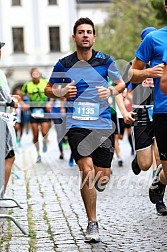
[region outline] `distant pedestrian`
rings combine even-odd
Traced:
[[[116,130],[114,135],[115,139],[115,153],[117,157],[118,162],[118,166],[121,167],[123,166],[123,160],[120,153],[121,151],[120,144],[120,140],[123,140],[125,133],[127,133],[128,141],[130,145],[131,151],[131,155],[134,155],[134,150],[131,133],[131,125],[124,122],[123,116],[116,102],[116,114],[114,120],[114,122],[116,126]],[[131,91],[130,91],[126,88],[123,93],[123,101],[125,106],[128,110],[126,111],[131,111],[130,109],[131,105],[129,106],[129,102],[130,104],[132,103]],[[127,104],[128,102],[128,106]]]
[[[15,126],[14,126],[16,134],[16,141],[18,144],[18,146],[21,146],[21,140],[23,132],[24,126],[23,113],[21,103],[18,103],[18,107],[15,111],[17,119]],[[17,89],[14,94],[21,96],[19,95],[21,95],[20,91],[21,93],[20,89]]]
[[[60,152],[59,157],[59,159],[63,160],[64,158],[64,147],[67,143],[68,146],[68,140],[66,136],[66,106],[65,108],[66,98],[65,97],[61,98],[54,98],[56,99],[50,98],[47,104],[47,111],[54,115],[55,113],[55,117],[53,120],[57,135],[57,139],[59,151]],[[69,166],[74,166],[74,160],[72,154],[70,154],[69,162]]]
[[[40,71],[36,68],[32,68],[30,72],[31,78],[31,80],[26,82],[22,87],[21,90],[22,96],[26,96],[25,95],[29,96],[31,104],[31,106],[28,104],[22,101],[24,111],[25,110],[30,109],[31,114],[30,115],[30,121],[32,130],[33,138],[33,142],[35,145],[37,152],[37,162],[41,162],[41,158],[39,142],[39,134],[40,130],[39,125],[41,126],[41,131],[43,138],[43,152],[47,152],[47,142],[46,135],[48,134],[49,128],[49,122],[50,120],[44,117],[44,113],[46,112],[46,108],[45,107],[48,100],[47,96],[44,94],[44,90],[47,84],[47,80],[43,78],[42,77]]]

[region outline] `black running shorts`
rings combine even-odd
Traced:
[[[10,150],[5,158],[6,159],[11,158],[15,156],[14,150]]]
[[[167,114],[154,114],[153,117],[154,124],[155,134],[156,139],[159,153],[160,157],[160,160],[162,160],[166,161],[167,159]]]
[[[31,115],[31,112],[30,115],[30,121],[31,125],[33,123],[38,123],[36,124],[40,123],[39,124],[43,122],[50,122],[51,120],[51,119],[43,117],[39,118],[36,118]],[[44,109],[44,113],[47,113],[46,108],[42,108]]]
[[[115,132],[114,132],[115,134],[124,135],[125,127],[124,119],[123,118],[119,118],[117,117],[117,113],[115,113],[115,114],[111,116],[111,119],[113,123],[115,128]]]
[[[153,144],[153,140],[155,136],[154,130],[153,123],[149,123],[148,125],[140,125],[132,127],[135,141],[135,150],[138,151],[146,148],[152,145]]]
[[[113,134],[111,135],[112,130],[93,130],[78,128],[71,128],[67,133],[69,144],[71,148],[72,153],[76,162],[83,157],[91,157],[93,161],[93,164],[97,166],[98,167],[106,168],[110,168],[114,152],[114,141]]]
[[[35,118],[30,115],[30,121],[31,125],[32,123],[36,123],[39,124],[45,122],[49,122],[50,120],[51,119],[43,118]]]

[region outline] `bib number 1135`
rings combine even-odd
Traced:
[[[74,104],[74,110],[72,118],[74,119],[81,120],[97,120],[99,117],[99,104],[97,103],[80,102],[79,102],[75,103]]]

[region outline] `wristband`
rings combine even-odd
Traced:
[[[113,90],[109,88],[110,92],[110,96],[113,96]]]

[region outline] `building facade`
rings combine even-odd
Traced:
[[[52,66],[57,59],[66,55],[70,52],[70,40],[71,38],[73,25],[76,19],[80,17],[90,17],[94,22],[96,24],[102,23],[107,15],[105,11],[110,2],[105,0],[101,1],[97,0],[41,0],[0,0],[0,41],[4,41],[6,43],[3,49],[3,56],[0,64],[2,68],[7,69],[11,68],[16,70],[27,69],[34,65],[45,68]]]
[[[6,51],[6,55],[17,54],[39,55],[42,54],[44,55],[49,53],[60,52],[64,53],[70,50],[69,44],[69,40],[71,33],[71,27],[73,23],[76,18],[76,9],[75,0],[27,0],[0,0],[0,40],[6,42],[5,51]]]

